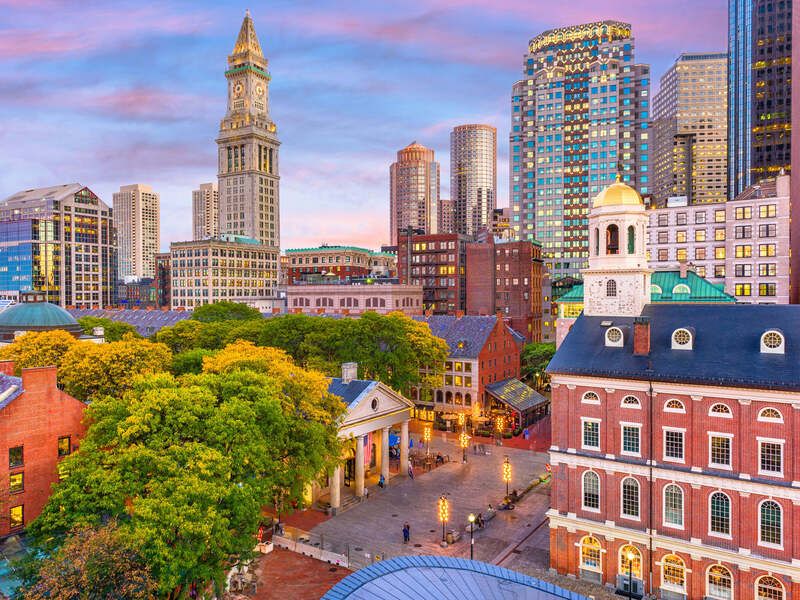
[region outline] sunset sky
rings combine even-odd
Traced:
[[[611,1],[593,0],[271,0],[267,2],[63,2],[44,0],[0,0],[0,200],[22,189],[80,181],[110,203],[119,184],[148,183],[161,193],[162,243],[191,238],[191,190],[201,182],[216,181],[215,137],[225,109],[225,68],[246,8],[250,8],[271,75],[271,111],[281,142],[282,247],[340,243],[374,247],[388,242],[388,169],[398,149],[415,140],[434,149],[441,165],[442,197],[449,197],[449,129],[458,123],[490,123],[498,128],[498,204],[508,204],[507,159],[511,85],[519,78],[528,40],[545,29],[603,19],[632,22],[638,62],[651,63],[655,92],[660,75],[680,52],[726,51],[727,5],[724,0]]]

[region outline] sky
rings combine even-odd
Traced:
[[[520,78],[528,40],[546,29],[606,19],[632,23],[637,62],[651,63],[654,92],[659,78],[681,52],[726,51],[727,11],[725,0],[351,0],[191,1],[187,2],[0,0],[0,200],[24,189],[80,181],[109,203],[120,185],[145,182],[161,193],[161,234],[163,250],[173,241],[191,239],[191,191],[203,182],[216,181],[216,135],[226,107],[224,71],[245,12],[249,8],[271,72],[270,109],[281,143],[281,232],[283,248],[342,243],[374,248],[388,242],[389,166],[400,149],[415,140],[434,149],[441,165],[442,197],[449,198],[449,132],[454,125],[479,122],[494,125],[498,131],[498,206],[507,205],[511,85]]]

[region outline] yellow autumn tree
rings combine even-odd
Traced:
[[[65,354],[74,346],[80,343],[69,332],[62,330],[52,330],[41,332],[28,332],[18,338],[11,344],[0,349],[0,360],[11,360],[15,362],[15,370],[18,375],[23,368],[53,366],[59,367]]]

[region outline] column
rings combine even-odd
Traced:
[[[408,420],[404,420],[401,425],[400,455],[400,474],[407,474],[409,455],[409,437]]]
[[[363,436],[357,436],[355,440],[356,444],[355,453],[355,494],[357,498],[362,498],[364,491],[364,478],[365,474],[364,461],[364,457]]]
[[[336,514],[341,505],[341,492],[342,470],[341,465],[337,465],[333,472],[330,483],[330,502],[333,514]]]
[[[389,453],[389,427],[382,428],[381,437],[381,454],[380,458],[381,462],[381,474],[388,485],[390,460]],[[402,464],[401,469],[402,471]]]

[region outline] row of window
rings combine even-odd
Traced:
[[[24,446],[20,445],[8,449],[8,457],[9,469],[15,469],[24,467]],[[71,436],[63,436],[58,438],[57,443],[57,456],[60,458],[69,455],[71,452]]]
[[[784,354],[785,340],[782,333],[774,329],[769,329],[760,336],[760,351],[763,353]],[[671,350],[693,350],[694,334],[691,328],[678,328],[671,334]],[[605,334],[605,345],[609,347],[624,347],[624,337],[622,329],[618,327],[607,327]],[[607,280],[607,296],[612,297],[617,296],[617,288],[615,280]],[[673,288],[672,294],[689,294],[689,288],[682,283]],[[760,284],[764,286],[772,286],[772,295],[775,294],[775,284]],[[749,290],[750,284],[737,284],[737,288],[742,285],[747,285]]]

